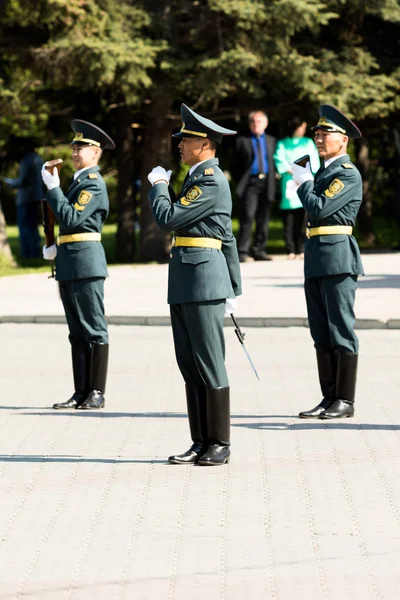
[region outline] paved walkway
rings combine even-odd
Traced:
[[[173,357],[171,333],[168,327],[110,327],[111,345],[110,373],[105,410],[96,412],[58,412],[47,409],[53,402],[64,400],[71,387],[70,357],[65,325],[0,325],[0,600],[383,600],[397,600],[400,596],[400,401],[400,330],[360,330],[361,352],[356,417],[342,422],[298,421],[296,413],[319,402],[315,358],[306,328],[248,329],[247,343],[262,380],[257,382],[232,331],[227,331],[227,359],[232,391],[232,460],[229,466],[214,468],[169,466],[164,462],[169,453],[187,448],[188,436],[183,385]]]
[[[303,287],[303,261],[286,261],[282,256],[270,262],[255,262],[242,265],[243,289],[238,315],[244,324],[256,326],[306,325],[306,309]],[[168,324],[169,309],[166,300],[167,278],[167,265],[135,265],[110,268],[110,276],[106,284],[106,310],[110,323],[129,324]],[[361,278],[357,295],[356,311],[359,327],[400,328],[400,254],[392,253],[363,254],[363,259],[366,276]],[[33,322],[55,322],[63,320],[63,311],[56,283],[44,274],[0,278],[0,322],[20,321]]]

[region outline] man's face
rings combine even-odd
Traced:
[[[84,144],[72,144],[72,157],[74,169],[75,171],[97,165],[100,155],[99,149],[95,146],[88,145]]]
[[[183,137],[180,142],[178,146],[180,151],[181,161],[191,167],[201,161],[200,155],[203,150],[204,143],[204,139],[199,137]]]
[[[268,125],[268,120],[266,116],[262,113],[255,113],[249,121],[249,125],[251,133],[255,135],[262,135],[266,129]]]
[[[341,154],[345,153],[347,149],[348,138],[349,137],[339,132],[331,132],[320,129],[315,130],[314,138],[319,155],[322,159],[327,160]]]

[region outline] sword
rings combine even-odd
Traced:
[[[258,380],[260,381],[260,379],[256,369],[250,356],[246,348],[244,343],[244,339],[246,334],[242,332],[232,312],[231,315],[230,315],[235,326],[235,333],[246,355],[255,374]]]

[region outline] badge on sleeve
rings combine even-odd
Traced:
[[[181,201],[182,205],[187,206],[196,200],[202,195],[202,191],[199,187],[195,185],[186,193],[185,197],[181,198]]]
[[[331,198],[341,192],[345,186],[344,187],[344,183],[340,180],[336,178],[333,181],[330,185],[328,189],[324,192],[327,197]]]
[[[82,191],[79,196],[78,199],[78,203],[82,205],[87,205],[90,201],[92,197],[92,193],[91,193],[88,191]]]

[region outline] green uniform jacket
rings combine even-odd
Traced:
[[[351,163],[347,154],[333,161],[326,169],[323,165],[316,174],[314,181],[307,181],[298,188],[297,193],[308,215],[308,227],[314,227],[332,225],[342,225],[353,226],[362,201],[362,182],[360,174],[356,167]],[[355,275],[364,274],[363,267],[357,242],[353,235],[339,234],[317,236],[307,239],[305,245],[305,277],[309,278],[341,274],[350,274]]]
[[[109,211],[109,201],[105,183],[99,172],[99,165],[87,169],[79,175],[77,179],[72,182],[65,197],[60,187],[47,192],[46,199],[54,212],[60,226],[60,236],[76,233],[91,232],[101,232]],[[63,244],[57,247],[56,268],[56,280],[64,281],[96,277],[108,277],[108,272],[104,250],[100,241],[84,241]]]
[[[241,294],[241,281],[240,268],[236,242],[232,232],[231,216],[232,206],[231,194],[228,182],[218,165],[218,159],[214,158],[201,163],[184,182],[182,189],[176,202],[172,204],[167,185],[160,183],[151,188],[148,195],[152,208],[154,218],[160,228],[165,231],[174,231],[176,236],[216,238],[222,241],[222,249],[186,247],[173,247],[170,255],[168,293],[168,304],[175,304],[232,298]]]

